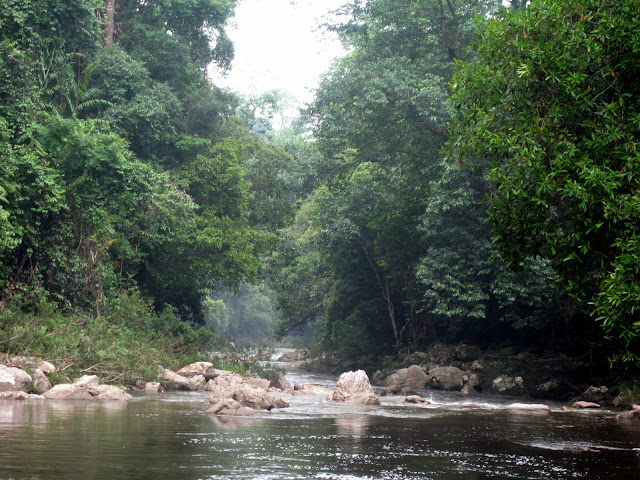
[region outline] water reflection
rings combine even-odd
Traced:
[[[208,479],[298,479],[473,480],[477,479],[640,480],[640,430],[638,426],[615,423],[611,414],[583,415],[554,411],[543,416],[515,414],[500,407],[490,408],[457,404],[452,398],[426,408],[410,408],[395,400],[376,408],[357,405],[329,403],[317,398],[295,399],[291,413],[284,410],[261,417],[218,417],[205,414],[208,395],[171,394],[158,397],[140,397],[131,402],[0,402],[0,478],[58,479]]]

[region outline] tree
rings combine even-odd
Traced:
[[[575,2],[545,1],[535,2],[525,10],[512,13],[504,11],[497,17],[484,20],[475,61],[459,65],[453,84],[458,113],[452,127],[454,155],[481,168],[493,188],[488,199],[493,235],[502,256],[516,268],[529,258],[539,256],[550,258],[561,279],[577,299],[590,304],[592,314],[600,319],[608,338],[619,343],[622,350],[613,358],[638,363],[640,328],[638,313],[640,293],[638,278],[638,177],[640,170],[638,151],[640,117],[637,25],[640,20],[640,8],[635,1],[580,0]]]

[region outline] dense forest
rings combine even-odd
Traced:
[[[640,237],[640,102],[640,6],[636,1],[352,0],[324,27],[338,35],[348,52],[324,76],[313,101],[285,131],[272,126],[286,97],[277,91],[248,99],[215,86],[206,74],[209,68],[230,69],[234,49],[225,32],[236,0],[2,0],[0,8],[0,351],[53,356],[79,368],[105,369],[122,381],[140,374],[124,364],[150,365],[214,348],[217,333],[253,344],[275,335],[311,333],[317,346],[365,362],[442,343],[464,342],[484,347],[504,345],[585,357],[628,374],[640,366]]]

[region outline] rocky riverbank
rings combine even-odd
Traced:
[[[436,345],[425,352],[417,352],[397,357],[393,362],[394,366],[376,370],[371,373],[373,384],[381,387],[381,396],[396,395],[412,396],[420,389],[428,389],[461,392],[468,395],[485,394],[532,398],[564,402],[570,406],[591,404],[622,409],[629,409],[640,403],[640,399],[629,389],[618,391],[608,386],[590,385],[589,364],[579,360],[552,354],[537,355],[527,352],[517,353],[510,349],[483,350],[471,345]],[[314,371],[327,371],[334,372],[354,367],[353,362],[340,360],[336,353],[326,353],[313,358],[305,348],[281,355],[278,361],[287,362],[290,368]]]

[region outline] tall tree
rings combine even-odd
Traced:
[[[640,303],[638,220],[640,159],[638,155],[640,107],[637,25],[640,21],[640,5],[635,1],[579,0],[572,2],[538,1],[522,11],[485,19],[475,61],[460,65],[453,84],[458,112],[453,127],[455,154],[464,161],[475,162],[484,171],[493,188],[488,199],[494,238],[504,259],[516,266],[532,256],[550,257],[557,272],[575,297],[590,305],[593,316],[599,318],[609,338],[620,343],[621,350],[614,358],[639,364],[640,324],[636,319]]]

